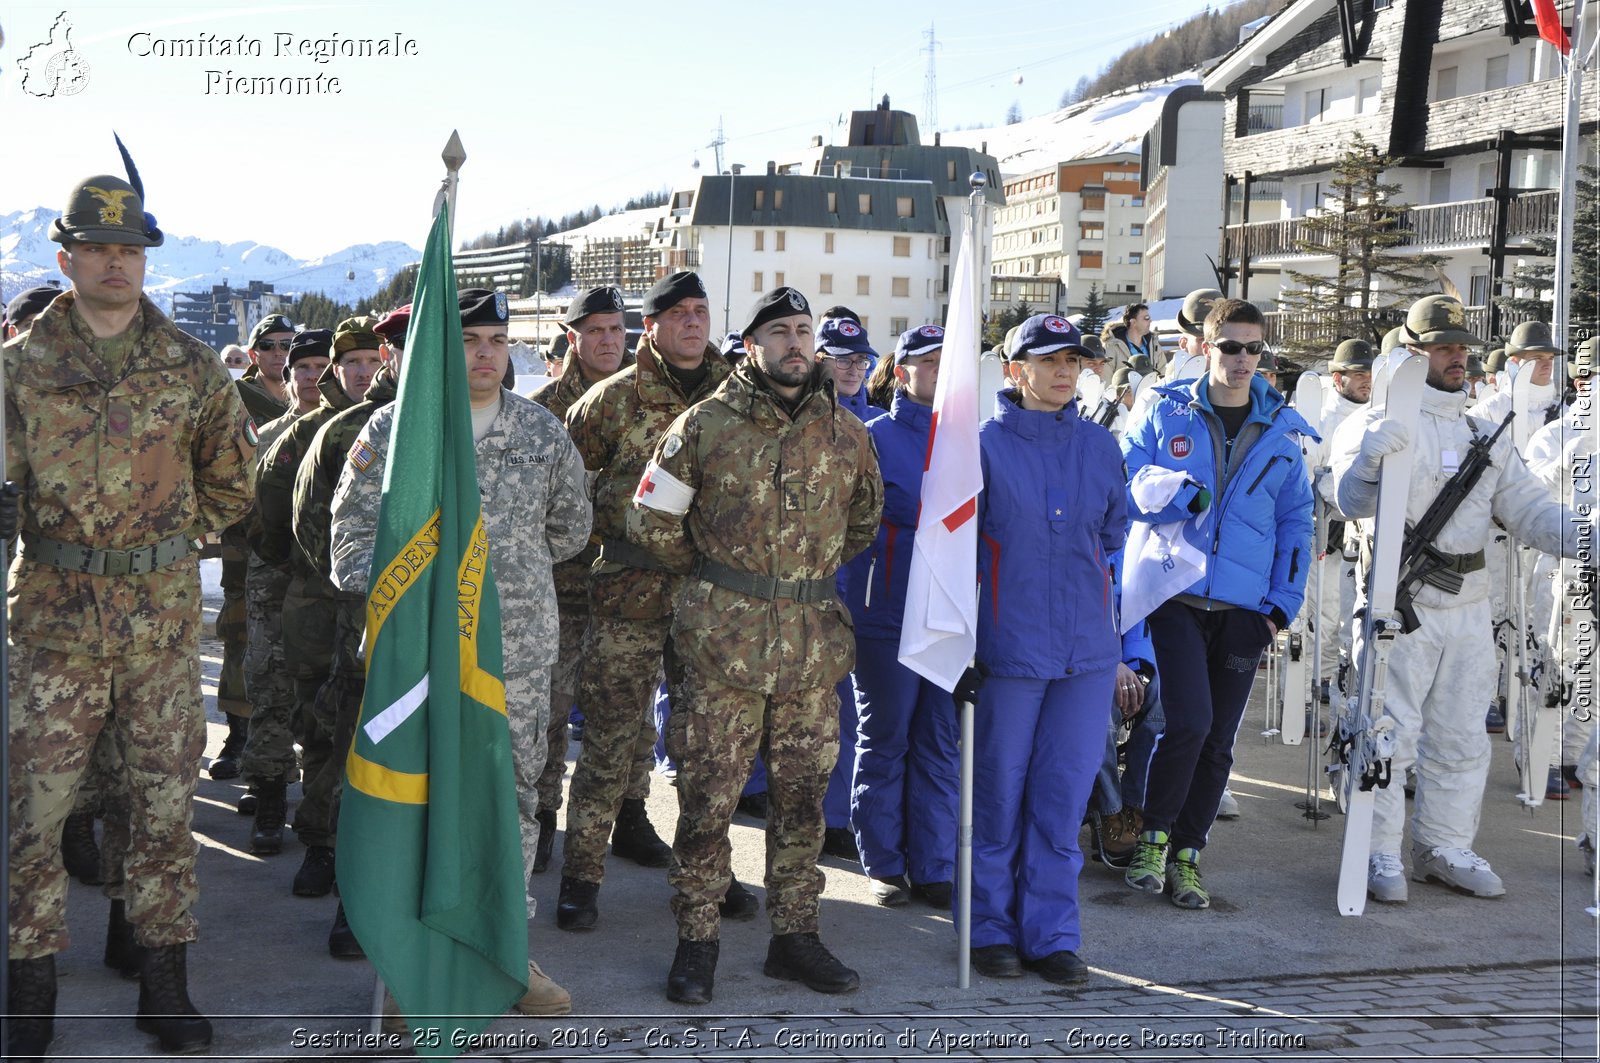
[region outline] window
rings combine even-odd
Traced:
[[[830,191],[826,193],[826,209],[828,213],[838,213],[838,193]]]
[[[868,214],[872,213],[871,197],[870,193],[862,193],[858,195],[858,212],[861,214]]]
[[[893,239],[893,255],[896,257],[909,257],[911,252],[910,245],[911,241],[909,236],[895,236]]]
[[[1144,225],[1141,223],[1134,223],[1129,226],[1128,235],[1136,237],[1144,235]]]
[[[1142,195],[1136,195],[1129,198],[1129,205],[1133,207],[1145,207],[1145,197]]]
[[[825,295],[832,294],[833,290],[833,275],[830,273],[824,273],[819,275],[819,293]]]
[[[781,271],[775,271],[774,276],[774,287],[782,287],[786,285],[785,272]]]
[[[764,274],[761,270],[753,273],[753,279],[752,290],[759,293],[765,291]]]
[[[753,230],[753,249],[757,251],[764,250],[764,230]]]
[[[1450,202],[1451,174],[1449,168],[1432,171],[1429,175],[1429,203],[1435,203]]]
[[[1304,92],[1304,122],[1307,124],[1316,122],[1320,120],[1327,107],[1327,88],[1317,88]]]
[[[1101,211],[1105,209],[1105,199],[1103,191],[1098,193],[1085,193],[1082,198],[1082,209],[1088,211]]]
[[[758,188],[754,192],[754,209],[759,210],[764,209],[765,201],[765,189]]]
[[[894,277],[891,281],[891,296],[898,298],[909,298],[909,278],[905,277]]]
[[[835,234],[831,232],[824,233],[824,252],[830,254],[834,253],[835,249]]]
[[[1484,162],[1479,164],[1477,171],[1477,195],[1487,195],[1489,190],[1496,188],[1497,178],[1497,165],[1493,162]],[[1484,305],[1479,302],[1471,305]]]
[[[1489,58],[1486,63],[1485,78],[1485,90],[1492,90],[1506,87],[1508,82],[1509,60],[1508,54]]]
[[[1080,226],[1080,239],[1089,240],[1099,240],[1104,238],[1105,232],[1103,226],[1098,224],[1084,224]]]
[[[891,322],[890,333],[897,337],[908,330],[909,326],[909,322],[907,318],[903,317],[892,317]]]
[[[1487,274],[1472,274],[1469,279],[1469,304],[1475,306],[1483,306],[1489,302],[1489,278]]]
[[[867,275],[858,275],[856,279],[856,294],[859,296],[866,296],[870,295],[870,277]]]
[[[1373,0],[1373,10],[1382,10],[1390,8],[1392,6],[1393,0]]]
[[[898,196],[896,199],[896,217],[903,218],[910,218],[914,216],[914,205],[913,198],[909,196]]]
[[[1103,253],[1098,251],[1092,252],[1080,252],[1078,256],[1080,269],[1098,269],[1103,267]]]
[[[1127,257],[1128,264],[1142,264],[1142,252],[1130,252]]]
[[[1358,86],[1356,106],[1357,113],[1371,113],[1377,111],[1381,82],[1380,76],[1372,76],[1360,79]]]
[[[1439,69],[1434,75],[1434,101],[1440,101],[1454,98],[1457,94],[1457,84],[1458,68],[1453,67]]]
[[[775,239],[774,250],[778,252],[785,252],[786,244],[786,231],[778,229],[775,233]]]
[[[774,191],[773,202],[774,209],[779,210],[783,209],[784,194],[784,190],[780,188]]]

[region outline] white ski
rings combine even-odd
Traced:
[[[1319,551],[1314,541],[1311,562],[1311,591],[1290,628],[1284,656],[1281,707],[1280,734],[1283,745],[1300,745],[1305,735],[1307,713],[1315,704],[1317,648],[1320,635],[1320,570]],[[1323,380],[1317,373],[1305,372],[1297,379],[1294,408],[1320,438],[1323,400]],[[1318,470],[1309,467],[1310,455],[1318,445],[1308,437],[1302,441],[1302,452],[1308,463],[1308,474],[1314,478]],[[1315,504],[1316,527],[1321,528],[1326,519],[1319,499]],[[1308,628],[1313,633],[1308,647],[1305,633]],[[1314,540],[1323,538],[1314,533]]]
[[[1526,549],[1513,538],[1507,538],[1507,566],[1511,597],[1507,601],[1513,615],[1513,628],[1508,637],[1508,665],[1512,687],[1508,701],[1515,706],[1515,724],[1508,720],[1508,728],[1516,737],[1516,762],[1522,789],[1516,797],[1527,808],[1539,807],[1545,799],[1549,771],[1556,758],[1555,740],[1560,724],[1560,707],[1546,704],[1540,683],[1544,660],[1542,644],[1531,623],[1527,599],[1527,571],[1530,565]],[[1511,432],[1517,454],[1525,454],[1527,443],[1539,426],[1533,407],[1533,373],[1531,365],[1512,380],[1513,418]]]
[[[1365,580],[1365,608],[1360,617],[1362,636],[1356,668],[1358,674],[1356,694],[1347,700],[1339,721],[1337,745],[1341,760],[1347,813],[1337,893],[1340,915],[1360,916],[1366,904],[1369,855],[1376,789],[1390,785],[1390,758],[1394,749],[1393,719],[1384,714],[1388,654],[1401,625],[1395,607],[1415,448],[1409,447],[1382,460],[1376,513],[1372,521],[1373,545]],[[1384,417],[1401,421],[1416,435],[1428,363],[1426,358],[1404,352],[1374,366],[1373,401]]]

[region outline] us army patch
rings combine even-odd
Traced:
[[[505,464],[509,466],[514,467],[549,464],[552,458],[548,451],[524,451],[522,452],[508,452],[505,459]]]
[[[682,448],[683,442],[682,436],[676,433],[672,433],[667,436],[662,445],[662,456],[669,459],[676,455]]]
[[[348,454],[350,464],[359,472],[365,472],[376,458],[375,452],[363,441],[357,440]]]

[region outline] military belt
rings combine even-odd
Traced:
[[[171,565],[195,552],[195,545],[186,535],[176,535],[153,545],[129,550],[99,549],[53,540],[26,531],[22,533],[23,556],[31,561],[67,570],[105,576],[142,575]]]
[[[583,565],[590,565],[600,557],[601,550],[600,545],[592,542],[584,547],[572,560]]]
[[[818,603],[837,598],[836,580],[832,577],[813,579],[784,579],[744,572],[702,557],[694,565],[693,575],[716,586],[769,601],[781,598],[791,599],[799,603]]]
[[[648,571],[670,572],[671,570],[652,554],[631,544],[615,540],[604,540],[599,548],[598,559],[603,562],[617,564]]]
[[[1481,549],[1469,554],[1451,554],[1429,548],[1426,552],[1430,562],[1430,567],[1437,571],[1450,572],[1463,575],[1483,569],[1486,565],[1485,552]]]

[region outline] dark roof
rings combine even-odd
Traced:
[[[689,223],[696,226],[726,225],[729,221],[730,184],[737,198],[731,222],[739,226],[786,225],[800,227],[947,234],[949,230],[942,203],[937,198],[933,184],[922,181],[822,177],[810,175],[757,173],[737,175],[708,175],[701,180]],[[897,197],[911,197],[911,217],[897,217]],[[871,213],[859,212],[859,195],[871,195]],[[756,190],[763,190],[763,209],[755,209]],[[836,211],[828,211],[828,195],[836,192]],[[782,209],[774,207],[779,189],[783,194]]]
[[[931,182],[939,196],[968,196],[971,192],[969,177],[975,171],[983,171],[988,177],[986,200],[994,205],[1004,205],[1004,195],[997,161],[994,157],[966,147],[948,145],[836,146],[824,147],[819,173],[832,175],[836,162],[850,162],[853,174]],[[955,163],[952,176],[951,161]]]

